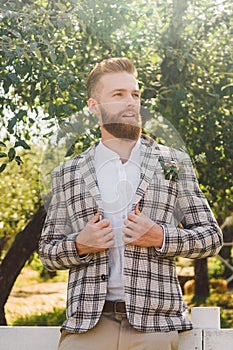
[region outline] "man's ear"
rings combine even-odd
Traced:
[[[98,101],[97,103],[96,99],[92,98],[89,98],[88,101],[88,105],[90,112],[98,116],[98,110],[99,112],[98,105]]]

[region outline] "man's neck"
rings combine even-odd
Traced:
[[[105,146],[118,154],[122,163],[126,163],[130,157],[132,149],[133,149],[137,141],[138,140],[129,140],[117,138],[113,137],[112,135],[107,132],[102,132],[102,142]]]

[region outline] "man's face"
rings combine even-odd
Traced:
[[[121,72],[117,73],[112,73],[106,74],[101,78],[96,99],[98,106],[98,115],[103,128],[114,137],[132,140],[137,140],[140,134],[141,130],[140,101],[140,93],[137,81],[133,75],[126,72]]]

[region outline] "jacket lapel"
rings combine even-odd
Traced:
[[[96,202],[101,215],[103,216],[103,206],[99,189],[96,174],[94,160],[95,146],[98,144],[94,144],[87,152],[83,153],[83,157],[81,162],[80,163],[80,171],[86,184],[87,188]]]
[[[151,182],[153,177],[156,176],[156,169],[160,154],[160,150],[157,144],[154,140],[150,138],[145,135],[142,135],[141,144],[141,169],[140,182],[135,195],[133,205],[133,209],[134,209],[136,205],[141,199],[144,195],[147,190],[148,187]]]

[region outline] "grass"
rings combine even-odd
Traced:
[[[20,317],[13,321],[12,325],[15,326],[61,326],[64,321],[65,321],[66,315],[65,308],[61,309],[62,308],[54,308],[52,311],[39,314],[33,314],[22,317]]]
[[[18,277],[5,306],[6,317],[8,325],[12,325],[19,321],[21,325],[25,324],[30,325],[37,325],[37,321],[42,325],[46,325],[46,322],[56,325],[60,325],[62,323],[60,314],[64,311],[66,303],[67,275],[67,271],[59,271],[56,277],[44,280],[43,278],[39,277],[38,271],[33,270],[30,266],[26,266]],[[56,322],[54,319],[56,317],[51,314],[58,314]]]

